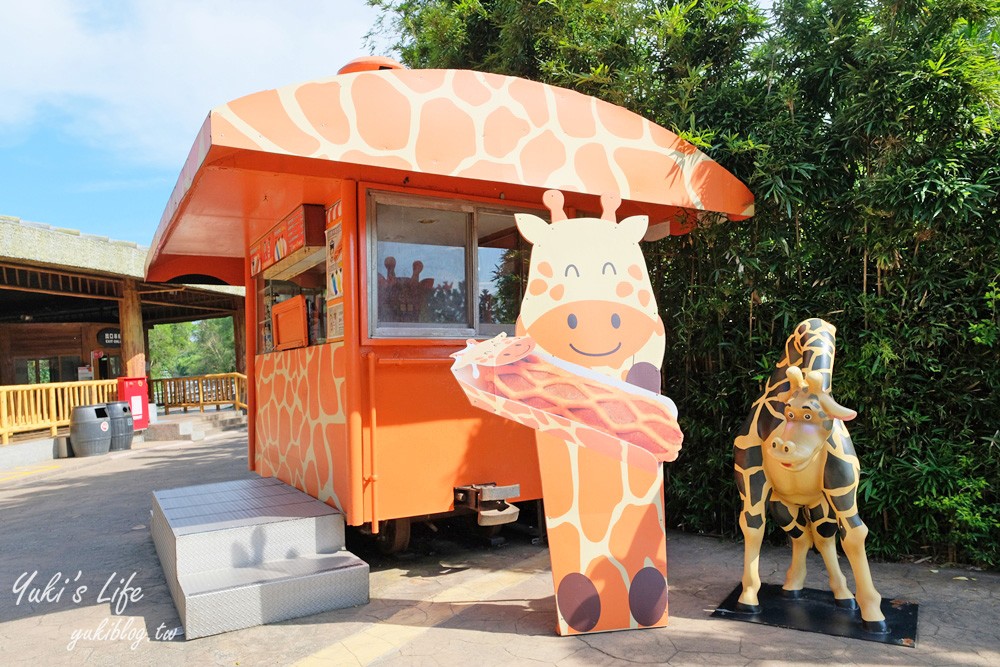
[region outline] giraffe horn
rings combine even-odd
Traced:
[[[822,373],[818,371],[812,371],[807,374],[806,379],[809,391],[817,396],[820,406],[827,414],[836,419],[840,419],[844,421],[849,421],[855,418],[857,414],[854,410],[845,407],[841,405],[831,395],[832,388],[824,388],[824,377]]]
[[[791,381],[793,390],[802,389],[807,387],[807,382],[801,370],[798,366],[791,366],[786,370],[786,375]]]
[[[789,382],[789,388],[777,394],[776,398],[783,402],[787,402],[789,398],[798,391],[806,386],[806,382],[799,367],[792,365],[786,371],[786,377]]]
[[[550,211],[552,223],[568,219],[564,209],[564,196],[559,190],[547,190],[543,195],[543,202]]]
[[[811,371],[806,376],[806,383],[811,392],[818,395],[824,391],[823,375],[818,371]]]
[[[616,222],[615,214],[621,203],[621,199],[618,195],[610,194],[605,194],[601,196],[602,212],[601,219],[607,220],[612,222]]]

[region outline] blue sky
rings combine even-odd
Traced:
[[[148,245],[197,131],[211,108],[249,93],[334,74],[347,61],[370,52],[363,39],[378,15],[361,0],[0,0],[0,37],[5,61],[0,70],[0,214]]]

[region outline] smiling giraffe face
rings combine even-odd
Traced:
[[[587,367],[603,369],[620,379],[637,362],[646,361],[658,368],[662,362],[665,338],[639,244],[648,224],[647,216],[633,216],[618,223],[606,218],[567,219],[554,211],[552,225],[532,214],[516,215],[519,232],[533,245],[527,290],[522,304],[519,330],[531,336],[543,350],[559,358]]]

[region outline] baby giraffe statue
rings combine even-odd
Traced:
[[[828,569],[831,589],[838,606],[860,610],[865,631],[882,634],[888,631],[881,608],[881,596],[873,585],[865,549],[868,529],[858,514],[857,499],[860,465],[844,422],[854,419],[856,412],[838,404],[830,394],[836,329],[824,320],[814,319],[801,323],[786,344],[786,355],[779,363],[734,443],[736,480],[743,503],[740,521],[745,540],[743,588],[738,607],[741,612],[759,613],[758,593],[761,584],[757,567],[764,530],[765,504],[792,541],[792,557],[783,588],[785,597],[799,597],[805,582],[807,552],[814,545]],[[835,541],[838,531],[857,584],[857,602],[838,563]]]

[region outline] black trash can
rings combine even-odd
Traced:
[[[76,457],[94,456],[108,453],[111,445],[111,427],[106,404],[79,406],[72,409],[70,425],[70,436],[72,449]]]
[[[134,420],[128,403],[124,401],[106,403],[111,425],[110,429],[111,435],[110,451],[118,451],[131,449],[134,433]]]

